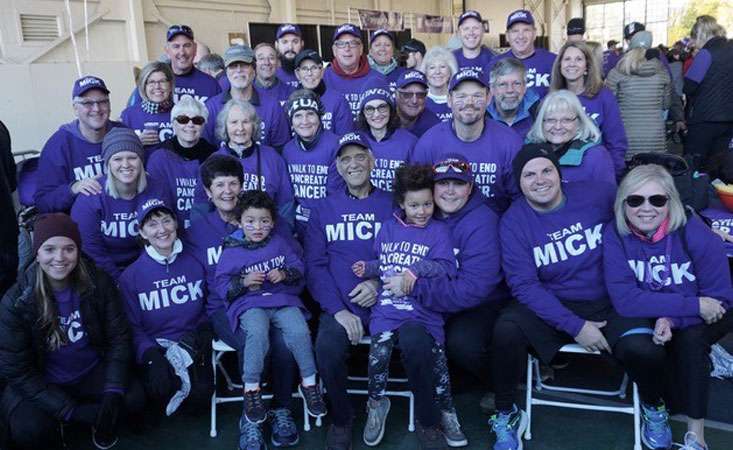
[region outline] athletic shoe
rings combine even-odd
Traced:
[[[462,447],[468,445],[468,440],[464,433],[463,433],[455,410],[450,411],[441,411],[440,428],[446,443],[450,447]]]
[[[366,445],[371,446],[375,446],[379,444],[383,437],[385,429],[385,422],[391,406],[391,401],[387,397],[376,400],[369,398],[367,402],[367,417],[363,434],[363,439]]]
[[[350,426],[341,427],[331,424],[328,430],[326,438],[326,450],[352,450],[352,427]]]
[[[680,446],[680,450],[710,450],[707,446],[702,444],[697,441],[697,437],[696,433],[692,432],[687,432],[684,437],[684,445]]]
[[[496,437],[496,441],[493,448],[495,450],[523,450],[522,435],[526,429],[528,420],[525,412],[514,405],[513,410],[507,413],[499,412],[491,417],[489,422]]]
[[[642,403],[641,407],[642,411],[641,418],[642,418],[641,435],[642,441],[646,447],[654,450],[661,449],[670,449],[672,446],[672,433],[669,421],[669,415],[664,404],[655,407]]]
[[[495,397],[493,392],[486,392],[482,397],[479,404],[481,410],[484,414],[491,415],[495,410]]]
[[[272,433],[271,434],[271,442],[274,447],[288,447],[297,445],[299,441],[299,436],[296,424],[292,416],[291,411],[287,408],[278,408],[270,411]]]
[[[304,386],[299,383],[298,390],[305,402],[307,411],[310,416],[316,418],[324,416],[327,412],[326,405],[321,393],[319,385],[317,384],[310,386]]]
[[[93,444],[97,449],[102,450],[107,450],[113,448],[117,444],[119,440],[117,434],[107,435],[103,435],[97,432],[96,429],[92,428],[92,440]]]
[[[259,424],[265,421],[267,417],[267,409],[263,402],[261,390],[257,388],[257,390],[248,391],[244,392],[244,408],[243,415],[246,420],[252,423]]]
[[[416,435],[418,439],[420,447],[418,448],[425,450],[443,450],[447,449],[445,442],[438,426],[432,427],[424,427],[416,420]]]
[[[244,418],[241,418],[239,424],[240,431],[239,442],[239,450],[267,450],[267,448],[260,425],[255,423],[250,422]]]

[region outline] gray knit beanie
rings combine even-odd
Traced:
[[[105,168],[111,157],[115,154],[124,151],[129,151],[137,154],[143,162],[145,158],[145,152],[142,144],[138,136],[132,129],[121,127],[115,127],[108,131],[103,140],[102,145],[102,156]]]

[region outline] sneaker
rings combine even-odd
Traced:
[[[267,450],[267,448],[262,431],[261,426],[257,424],[241,418],[239,425],[240,430],[239,443],[239,450]]]
[[[331,424],[328,430],[326,438],[326,450],[352,450],[352,430],[351,426],[340,427],[333,424]]]
[[[257,388],[257,390],[248,391],[244,392],[244,409],[243,414],[247,421],[257,424],[264,422],[267,417],[267,409],[263,402],[261,390]]]
[[[438,426],[432,427],[424,427],[416,420],[416,433],[419,443],[419,448],[425,450],[443,450],[447,448],[442,434]]]
[[[319,385],[317,384],[310,386],[304,386],[299,383],[298,389],[301,396],[304,400],[306,404],[306,408],[309,415],[315,418],[324,416],[327,412],[326,405],[321,393]]]
[[[102,450],[107,450],[113,448],[118,442],[118,437],[116,434],[106,435],[99,433],[93,426],[92,431],[92,440],[93,444],[97,449]]]
[[[271,442],[274,447],[288,447],[297,445],[299,441],[299,436],[296,424],[292,416],[291,411],[287,408],[278,408],[270,411],[272,433],[271,434]]]
[[[687,432],[684,436],[684,445],[680,446],[680,450],[709,450],[707,446],[702,444],[697,441],[697,437],[696,433],[692,432]],[[674,445],[679,445],[678,443]]]
[[[367,402],[367,417],[363,434],[363,439],[366,445],[371,446],[375,446],[379,444],[383,437],[385,429],[385,422],[391,406],[390,398],[384,397],[376,401],[370,397]]]
[[[653,450],[662,449],[670,449],[672,445],[672,433],[669,421],[669,415],[664,404],[655,407],[642,403],[641,407],[642,411],[641,418],[642,418],[641,433],[642,441],[646,447]]]
[[[515,405],[512,411],[508,413],[499,412],[491,417],[489,422],[496,437],[496,441],[493,448],[495,450],[523,450],[522,435],[526,429],[528,420],[526,414],[523,410],[519,409]]]
[[[451,411],[441,411],[440,428],[446,443],[450,447],[462,447],[468,445],[468,439],[462,431],[456,412],[453,410]]]
[[[481,399],[479,405],[481,410],[484,414],[491,415],[495,410],[495,397],[493,392],[486,392]]]

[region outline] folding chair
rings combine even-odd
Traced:
[[[415,431],[414,418],[414,394],[408,389],[403,390],[386,390],[385,395],[389,397],[401,397],[409,399],[409,408],[408,431],[413,432]],[[347,389],[347,393],[355,395],[368,395],[368,390],[362,389],[351,388]],[[408,378],[397,378],[389,377],[387,381],[388,383],[408,384]],[[368,382],[368,377],[362,376],[348,376],[348,381],[364,382]],[[371,337],[364,337],[359,341],[359,345],[371,345]]]
[[[615,390],[596,390],[573,387],[566,387],[549,385],[541,380],[539,360],[530,354],[528,360],[526,386],[526,410],[528,422],[524,436],[525,440],[531,440],[532,406],[539,405],[586,410],[622,413],[633,415],[634,423],[634,433],[635,437],[634,450],[641,450],[640,427],[640,405],[637,384],[632,383],[633,397],[633,404],[629,406],[606,406],[589,403],[585,403],[565,401],[555,401],[533,398],[533,391],[541,392],[543,390],[559,392],[595,395],[601,396],[625,398],[629,379],[625,373],[619,388]],[[559,349],[560,353],[595,355],[600,355],[600,352],[589,352],[577,344],[568,344]]]
[[[227,353],[236,351],[222,341],[214,339],[212,342],[212,365],[215,383],[217,382],[217,370],[221,372],[227,384],[227,391],[233,391],[237,390],[241,393],[243,388],[242,383],[236,383],[222,364],[221,359]],[[221,403],[236,402],[242,402],[243,398],[242,394],[233,396],[218,396],[216,385],[211,400],[211,411],[210,434],[212,438],[217,436],[217,405]],[[301,397],[299,393],[293,393],[293,398],[297,398],[302,400],[304,422],[303,427],[304,431],[311,431],[310,417],[307,412],[305,400]],[[315,420],[315,425],[319,427],[323,424],[320,417]],[[261,396],[265,399],[272,399],[272,393]]]

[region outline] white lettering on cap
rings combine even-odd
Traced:
[[[404,78],[407,80],[409,79],[413,79],[417,78],[419,79],[423,79],[424,77],[422,73],[418,71],[414,71],[406,74]]]
[[[509,20],[512,21],[518,19],[526,19],[528,18],[526,13],[523,11],[518,11],[511,15]]]
[[[339,34],[347,31],[351,32],[354,31],[352,26],[347,24],[343,25],[338,28],[336,33]]]
[[[465,70],[457,74],[456,77],[457,80],[462,80],[462,79],[471,77],[472,78],[480,78],[480,74],[477,71],[470,69],[469,70]]]
[[[96,84],[94,85],[100,84],[98,80],[95,78],[91,77],[87,77],[79,82],[79,86],[82,87],[92,84]]]
[[[142,209],[145,210],[155,207],[160,206],[164,206],[164,204],[161,200],[157,199],[150,199],[143,204]]]
[[[286,31],[293,31],[295,30],[294,26],[290,25],[286,25],[281,28],[281,29],[283,32]]]
[[[339,144],[342,145],[347,142],[351,141],[355,141],[362,142],[361,138],[358,133],[350,132],[343,136],[340,140]]]

